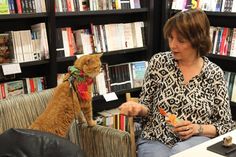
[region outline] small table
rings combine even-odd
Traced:
[[[236,143],[236,130],[234,130],[225,134],[212,139],[198,145],[191,148],[185,150],[181,152],[171,156],[172,157],[225,157],[221,155],[208,150],[207,151],[207,147],[212,145],[223,140],[223,138],[227,136],[231,136],[233,139],[233,143]]]

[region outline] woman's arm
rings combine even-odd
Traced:
[[[146,116],[148,114],[149,110],[146,106],[143,105],[132,101],[129,101],[124,103],[119,107],[120,111],[120,115],[121,114],[128,116]]]

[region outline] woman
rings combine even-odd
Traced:
[[[143,130],[137,143],[138,153],[138,157],[167,157],[188,148],[201,143],[209,139],[232,130],[235,124],[232,120],[226,84],[223,71],[215,64],[210,61],[205,57],[211,49],[211,42],[209,32],[210,26],[206,15],[203,11],[197,10],[189,10],[178,13],[167,21],[164,27],[164,36],[168,41],[171,52],[167,52],[155,54],[150,61],[145,77],[139,103],[127,102],[123,104],[119,107],[122,114],[129,116],[143,116],[142,121]],[[158,110],[163,109],[168,113],[176,115],[179,119],[177,123],[170,126],[163,115]]]

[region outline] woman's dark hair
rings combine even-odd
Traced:
[[[198,9],[191,9],[189,10],[180,12],[174,15],[174,16],[167,20],[167,22],[165,23],[163,31],[164,37],[166,39],[171,36],[172,29],[173,30],[174,30],[183,38],[191,42],[192,47],[195,48],[200,56],[205,56],[211,49],[212,45],[210,37],[210,24],[206,14],[202,11]]]

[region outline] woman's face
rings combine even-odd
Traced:
[[[172,30],[170,37],[168,37],[168,40],[169,46],[175,59],[178,60],[187,60],[193,57],[196,57],[197,55],[197,50],[193,48],[190,42],[179,35],[178,34],[175,30]]]

